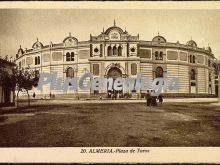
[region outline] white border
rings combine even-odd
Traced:
[[[155,163],[172,163],[176,162],[189,163],[220,163],[220,147],[148,147],[144,149],[150,149],[150,153],[130,154],[112,154],[100,153],[80,154],[81,147],[53,148],[46,147],[42,148],[0,148],[0,162],[18,162],[22,163],[27,162],[45,162],[49,163],[53,162],[62,163],[67,162],[87,163],[104,162],[119,163],[142,163],[146,162]],[[0,9],[120,9],[165,9],[176,10],[183,9],[196,10],[209,9],[211,10],[220,9],[220,2],[213,1],[207,2],[197,1],[199,2],[183,2],[185,1],[177,2],[172,1],[166,2],[159,1],[155,2],[128,2],[124,1],[118,2],[41,2],[0,2]],[[121,149],[132,149],[129,147],[121,147]],[[131,147],[134,148],[144,148],[142,147]]]

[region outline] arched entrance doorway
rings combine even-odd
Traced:
[[[197,87],[196,77],[196,73],[195,69],[191,69],[190,72],[190,93],[194,93],[195,95],[196,92],[196,87],[197,89],[196,85]]]
[[[163,67],[159,66],[157,66],[157,69],[156,67],[154,77],[157,78],[163,78],[164,76],[164,71]],[[162,81],[162,84],[163,86],[161,90],[161,93],[164,93],[165,92],[164,87],[165,81]],[[156,85],[159,85],[160,81],[158,81],[157,80]]]
[[[117,67],[112,67],[108,70],[107,74],[107,78],[111,78],[113,79],[113,83],[114,85],[114,81],[118,78],[122,77],[122,71]],[[123,92],[122,90],[120,91],[113,90],[115,89],[113,87],[112,91],[108,91],[108,98],[116,99],[117,98],[121,98],[123,96]]]
[[[163,68],[161,67],[157,67],[155,71],[155,78],[163,78]]]
[[[114,67],[110,68],[107,74],[107,77],[110,78],[110,77],[114,79],[119,78],[117,77],[122,77],[122,71],[117,67]]]

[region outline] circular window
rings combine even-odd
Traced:
[[[135,52],[135,48],[133,48],[135,47],[131,48],[131,52]]]
[[[96,48],[94,50],[95,53],[99,52],[99,50],[100,49]]]

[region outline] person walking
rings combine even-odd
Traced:
[[[34,91],[33,96],[34,100],[36,95]]]
[[[163,95],[161,94],[158,96],[159,104],[162,105],[163,101]]]
[[[146,96],[147,106],[151,106],[151,95],[148,90]]]
[[[157,106],[157,96],[152,96],[151,99],[151,105],[153,106]]]

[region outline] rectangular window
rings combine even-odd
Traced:
[[[131,73],[132,75],[136,75],[137,73],[137,65],[138,64],[135,63],[131,64]]]
[[[99,64],[93,64],[93,75],[99,75]]]

